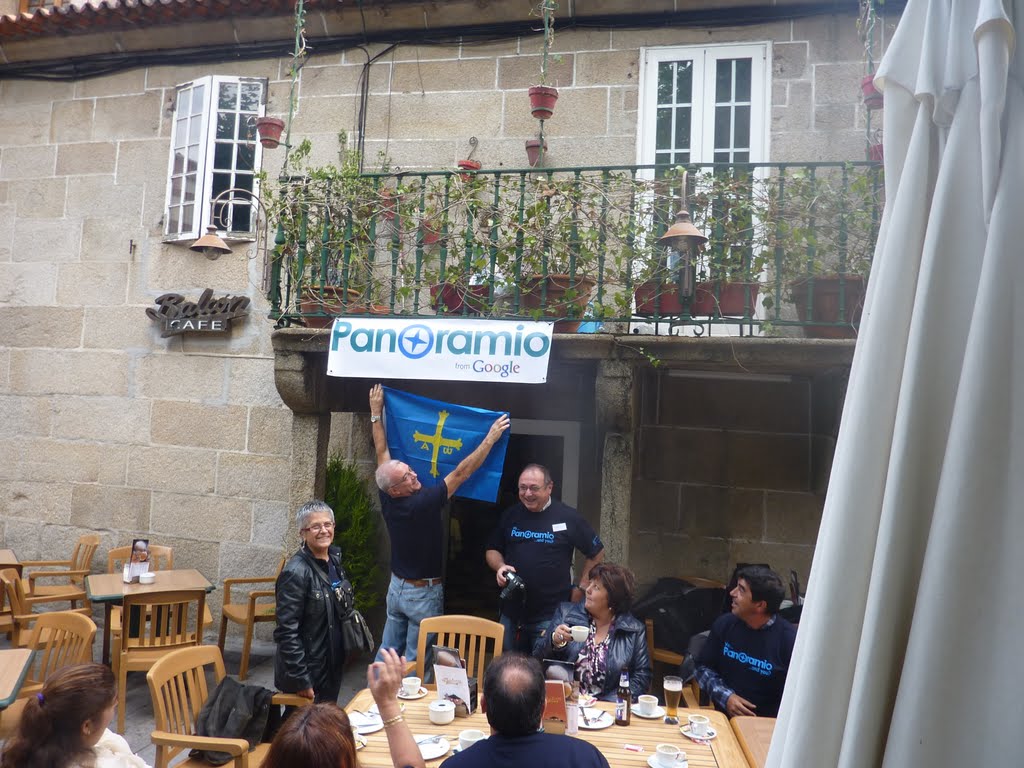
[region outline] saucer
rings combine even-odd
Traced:
[[[403,700],[416,700],[426,696],[428,692],[427,689],[421,686],[416,694],[411,696],[406,695],[400,690],[397,697]]]
[[[657,760],[657,755],[651,755],[647,761],[648,768],[664,768]],[[688,768],[688,763],[686,759],[681,761],[676,761],[673,768]]]
[[[693,741],[700,743],[703,742],[709,742],[717,736],[717,731],[713,728],[709,726],[707,733],[703,736],[692,735],[689,731],[689,725],[687,724],[679,727],[682,734]]]
[[[656,706],[654,710],[649,714],[645,714],[636,709],[632,709],[632,714],[645,719],[658,719],[664,717],[665,713],[665,709],[660,706]]]
[[[352,713],[348,716],[357,735],[367,735],[382,730],[384,726],[382,721],[379,715],[363,715],[356,713]]]
[[[440,757],[448,753],[451,747],[450,743],[445,738],[441,738],[436,742],[429,742],[418,745],[419,749],[424,760],[432,760]],[[413,738],[418,739],[428,738],[431,734],[415,734]]]
[[[586,730],[600,730],[611,726],[614,722],[614,717],[608,712],[601,710],[592,710],[586,713],[590,721],[588,725],[581,715],[578,720],[578,728]],[[598,715],[592,715],[591,712],[598,712]]]

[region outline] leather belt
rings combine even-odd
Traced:
[[[427,587],[442,583],[442,579],[439,577],[435,578],[415,579],[408,579],[400,577],[397,577],[403,582],[415,587]]]

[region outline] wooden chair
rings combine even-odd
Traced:
[[[5,569],[0,572],[0,586],[5,596],[6,604],[10,607],[11,617],[10,627],[12,647],[26,647],[29,640],[33,624],[44,613],[33,613],[33,607],[52,602],[63,602],[66,598],[62,597],[32,596],[25,593],[23,581],[14,569]],[[87,615],[91,614],[91,608],[82,607],[72,612]]]
[[[424,675],[426,656],[426,638],[433,633],[437,634],[436,644],[456,648],[466,663],[467,674],[476,677],[481,688],[488,655],[492,658],[501,655],[503,648],[504,628],[500,623],[478,617],[465,615],[445,615],[425,619],[421,622],[417,648],[417,658],[415,662],[416,675],[422,679]],[[493,650],[488,652],[488,640],[493,642]]]
[[[28,574],[28,594],[34,597],[48,596],[54,601],[69,601],[72,609],[77,608],[77,603],[82,602],[87,608],[91,608],[85,589],[85,578],[90,572],[92,558],[100,543],[99,535],[90,534],[79,537],[69,560],[48,560],[22,561],[23,568],[46,568],[61,567],[67,570],[49,570],[35,571]],[[41,579],[68,579],[68,584],[37,584]]]
[[[242,739],[230,739],[198,736],[195,732],[196,718],[211,693],[209,678],[212,671],[212,686],[216,686],[226,675],[221,650],[215,646],[198,646],[172,651],[155,663],[146,675],[153,705],[155,726],[150,736],[156,748],[155,768],[166,768],[170,762],[183,751],[195,748],[218,750],[232,754],[234,768],[247,768],[250,764],[257,766],[261,764],[268,748],[264,743],[250,753],[248,743]],[[276,705],[305,706],[313,702],[293,694],[276,693],[271,702]],[[176,764],[176,768],[206,768],[209,764],[199,759],[187,759]]]
[[[206,593],[203,589],[130,594],[124,596],[122,618],[128,617],[118,634],[113,636],[112,666],[118,682],[118,696],[121,704],[118,708],[118,733],[124,733],[125,724],[127,673],[131,671],[147,671],[161,658],[174,650],[200,645],[202,641],[202,617],[204,612]]]
[[[285,564],[285,558],[281,558],[275,576],[238,578],[226,578],[223,583],[224,592],[222,613],[218,641],[218,646],[223,654],[225,643],[227,626],[229,621],[242,625],[244,629],[242,653],[238,677],[244,681],[247,677],[255,623],[276,621],[276,602],[257,603],[261,599],[275,597],[275,589],[251,590],[242,602],[232,602],[231,588],[239,585],[274,584]]]
[[[72,610],[39,614],[26,645],[34,653],[28,673],[16,700],[7,709],[0,711],[0,739],[5,739],[13,733],[20,719],[26,700],[41,690],[47,677],[55,671],[65,666],[91,661],[93,641],[96,633],[96,624],[88,617]]]

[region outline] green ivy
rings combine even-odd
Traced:
[[[327,462],[324,500],[335,511],[336,523],[334,544],[341,548],[343,564],[354,589],[356,608],[361,611],[365,611],[381,602],[381,595],[376,588],[379,581],[380,571],[377,561],[378,527],[378,516],[364,480],[360,478],[355,466],[335,454]]]

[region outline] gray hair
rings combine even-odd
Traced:
[[[378,487],[381,491],[386,492],[396,484],[393,479],[394,471],[402,462],[394,459],[391,459],[378,466],[375,472],[375,480]]]
[[[295,519],[297,528],[300,529],[305,528],[310,516],[321,513],[329,515],[332,522],[335,521],[334,511],[323,500],[314,499],[307,502],[300,507],[296,513]]]

